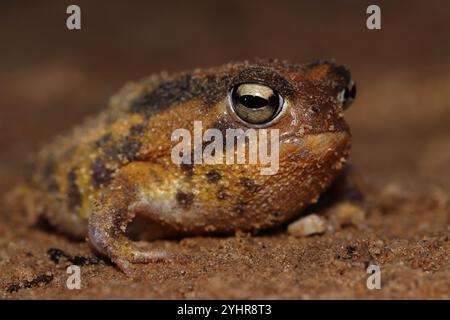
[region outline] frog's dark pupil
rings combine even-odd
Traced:
[[[243,105],[248,108],[260,108],[265,106],[270,102],[266,99],[262,98],[258,96],[248,95],[244,95],[239,97],[239,102]]]
[[[277,94],[273,94],[269,99],[269,105],[273,107],[277,108],[279,104],[279,96]]]

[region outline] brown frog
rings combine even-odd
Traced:
[[[12,202],[23,204],[23,212],[32,217],[43,216],[59,230],[78,238],[87,238],[96,250],[106,255],[123,271],[130,272],[133,264],[165,259],[170,255],[163,250],[154,248],[151,242],[130,241],[128,225],[138,216],[143,218],[154,238],[160,237],[162,231],[173,234],[229,233],[239,231],[254,231],[279,225],[289,220],[310,204],[315,202],[344,168],[349,153],[351,138],[349,128],[344,120],[343,113],[355,96],[355,87],[347,69],[328,61],[319,61],[311,64],[299,65],[277,60],[261,60],[257,59],[210,68],[171,74],[161,73],[127,85],[111,99],[109,107],[105,111],[57,139],[38,154],[27,183],[16,189]],[[203,130],[214,128],[224,133],[228,129],[278,130],[278,168],[275,174],[261,174],[261,164],[221,163],[174,163],[171,152],[177,143],[172,136],[174,130],[181,128],[192,129],[194,121],[202,121]],[[232,149],[247,139],[223,144],[223,157]],[[203,141],[200,148],[206,148],[209,142]]]

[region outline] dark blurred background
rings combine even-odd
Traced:
[[[171,71],[216,65],[257,56],[285,59],[300,63],[331,57],[351,69],[358,86],[358,98],[346,115],[354,133],[353,163],[375,183],[397,180],[417,186],[426,183],[450,186],[450,3],[445,1],[164,1],[23,1],[2,0],[0,4],[0,127],[0,195],[19,179],[27,156],[55,135],[104,107],[108,98],[126,82],[163,70]],[[82,14],[82,31],[69,31],[66,27],[66,7],[71,4],[80,5]],[[374,31],[366,28],[366,6],[375,3],[381,7],[382,29]]]

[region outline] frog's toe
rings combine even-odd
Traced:
[[[163,250],[155,249],[148,249],[140,248],[136,243],[131,243],[129,247],[124,247],[122,252],[116,252],[111,255],[111,258],[118,268],[122,271],[128,275],[135,275],[138,271],[136,264],[143,264],[155,262],[166,261],[170,259],[170,255],[167,251]]]
[[[128,274],[133,273],[133,264],[143,264],[170,260],[172,255],[167,251],[163,249],[155,248],[152,243],[134,242],[123,236],[110,237],[107,233],[95,231],[91,227],[89,234],[89,241],[97,251],[107,256],[124,272]]]
[[[132,244],[130,261],[133,263],[148,263],[153,262],[166,261],[170,260],[172,255],[167,251],[163,249],[148,248],[152,247],[150,243],[138,242],[133,242]]]

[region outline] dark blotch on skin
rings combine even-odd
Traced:
[[[107,161],[114,161],[119,162],[120,158],[121,150],[120,151],[121,146],[115,145],[110,145],[112,146],[107,146],[104,148],[103,149],[103,153],[102,160],[106,162]]]
[[[262,188],[262,187],[255,183],[252,179],[246,178],[241,178],[240,181],[241,185],[245,187],[245,189],[249,191],[250,192],[255,193],[261,190]]]
[[[131,127],[122,144],[121,149],[119,153],[123,154],[127,160],[132,161],[138,159],[139,152],[142,145],[140,141],[136,138],[143,135],[147,129],[147,125],[144,123],[140,124],[136,124]]]
[[[218,190],[216,195],[217,199],[222,200],[223,200],[228,196],[226,192],[225,193],[225,189],[222,185],[219,190]]]
[[[318,105],[313,105],[311,108],[312,112],[316,114],[319,114],[320,112],[320,106]]]
[[[93,180],[93,185],[96,187],[100,187],[108,185],[111,181],[112,179],[112,175],[114,171],[106,167],[106,165],[105,161],[100,158],[96,158],[91,165],[92,174]]]
[[[222,175],[218,172],[214,170],[210,170],[212,171],[208,171],[205,175],[207,179],[208,183],[217,183],[222,177]]]
[[[210,106],[214,104],[227,95],[230,87],[232,78],[228,75],[222,76],[208,75],[204,81],[206,84],[206,86],[202,85],[198,88],[201,90],[201,96],[206,105]]]
[[[146,131],[147,127],[148,126],[144,123],[140,123],[142,124],[137,124],[132,126],[129,131],[128,135],[132,136],[136,136],[141,135]]]
[[[112,134],[110,133],[106,133],[95,142],[96,147],[98,147],[100,148],[105,146],[112,138]]]
[[[59,186],[54,175],[56,166],[54,161],[53,156],[49,156],[44,166],[42,175],[47,191],[52,192],[58,192],[59,190]]]
[[[180,207],[181,207],[184,209],[189,209],[192,204],[194,199],[194,195],[193,194],[188,192],[178,191],[176,195],[176,200]]]
[[[121,147],[118,153],[124,156],[128,161],[132,161],[138,159],[138,154],[141,147],[141,142],[137,140],[131,138],[127,138]]]
[[[189,74],[185,74],[173,80],[164,82],[154,90],[138,98],[135,102],[131,104],[130,109],[131,113],[142,113],[148,116],[154,113],[162,112],[169,107],[175,104],[180,103],[194,99],[201,99],[208,105],[212,105],[220,99],[226,96],[230,81],[230,77],[218,77],[213,75],[209,75],[204,77],[196,76]]]
[[[76,170],[77,169],[73,168],[69,171],[67,178],[68,182],[67,198],[68,200],[67,205],[69,210],[74,211],[80,207],[81,205],[82,197],[80,191],[76,182],[77,176]]]
[[[193,176],[194,170],[194,164],[190,164],[182,163],[181,162],[180,167],[183,172],[185,172],[186,176],[190,178],[191,177]]]
[[[135,138],[135,136],[128,134],[122,141],[118,141],[110,145],[103,148],[103,157],[104,161],[120,163],[126,163],[130,161],[137,160],[139,155],[140,150],[142,145],[140,141]]]
[[[139,154],[142,144],[137,138],[140,135],[144,133],[147,127],[145,124],[138,124],[131,127],[129,131],[121,141],[114,140],[111,134],[106,134],[96,142],[96,146],[102,149],[103,154],[93,161],[91,167],[94,187],[100,187],[107,186],[111,181],[114,170],[109,168],[108,165],[114,167],[139,159]]]

